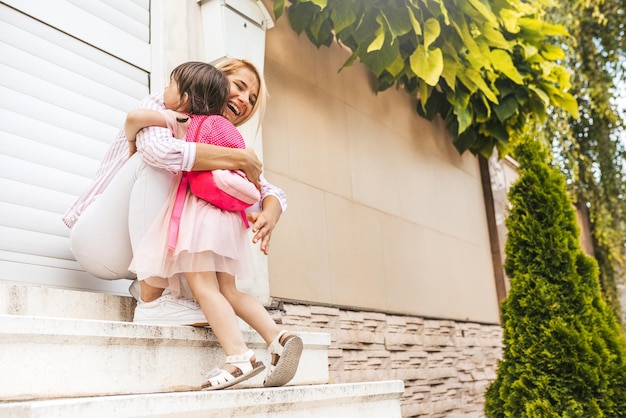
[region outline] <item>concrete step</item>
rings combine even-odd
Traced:
[[[0,401],[35,400],[56,398],[138,394],[195,390],[202,383],[207,372],[224,361],[224,355],[214,335],[209,328],[140,325],[127,322],[43,317],[20,315],[0,315],[0,375]],[[290,385],[328,384],[328,350],[330,335],[323,333],[297,333],[303,339],[304,348],[299,368]],[[256,353],[259,360],[269,364],[269,355],[265,342],[254,332],[243,332],[246,342]],[[262,373],[236,387],[258,387],[262,385],[264,373]]]
[[[399,399],[404,390],[403,382],[398,380],[368,383],[321,385],[255,389],[228,390],[209,392],[187,392],[79,398],[5,403],[0,405],[0,415],[4,418],[89,418],[112,417],[118,418],[153,417],[167,418],[254,417],[292,418],[297,417],[388,418],[400,418],[401,414]]]
[[[223,363],[224,356],[210,328],[151,326],[131,323],[135,304],[133,298],[98,293],[15,284],[0,284],[0,418],[40,417],[44,418],[101,417],[291,417],[401,417],[400,398],[405,389],[402,380],[348,384],[329,384],[328,361],[329,334],[295,332],[303,338],[304,348],[298,372],[288,386],[277,388],[262,388],[263,373],[230,389],[212,392],[197,391],[197,386],[205,380],[204,375],[216,365]],[[263,340],[254,332],[242,325],[246,343],[256,352],[258,359],[269,365],[269,354]]]
[[[89,319],[132,322],[136,301],[129,295],[125,297],[101,293],[21,284],[8,284],[0,282],[0,314],[80,319]]]

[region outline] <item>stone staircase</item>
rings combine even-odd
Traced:
[[[354,384],[329,384],[328,363],[329,334],[298,332],[305,344],[298,372],[288,386],[268,389],[262,387],[263,373],[230,389],[213,392],[197,391],[205,373],[225,359],[210,328],[139,325],[131,322],[134,300],[123,296],[21,285],[0,285],[0,417],[240,417],[400,417],[400,397],[404,390],[402,381],[367,382]],[[254,332],[247,330],[243,332],[247,343],[265,363],[269,363],[269,354],[263,340]]]

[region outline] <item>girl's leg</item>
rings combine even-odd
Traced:
[[[264,307],[255,297],[239,291],[236,287],[235,277],[229,274],[222,272],[218,272],[217,277],[220,292],[224,295],[225,299],[229,302],[237,316],[238,316],[258,332],[268,345],[274,340],[281,330]]]
[[[248,350],[239,327],[234,310],[226,299],[220,292],[216,274],[213,272],[204,272],[200,273],[185,273],[185,277],[194,296],[199,303],[210,325],[226,355],[229,356],[243,353]]]
[[[132,257],[132,251],[129,233],[129,204],[131,191],[137,178],[140,159],[137,155],[126,162],[101,195],[85,210],[71,230],[71,249],[77,261],[87,272],[101,279],[108,279],[133,278],[136,276],[128,270]]]
[[[282,386],[289,382],[296,373],[303,348],[303,343],[300,337],[280,329],[260,302],[255,298],[237,290],[234,276],[224,273],[217,273],[217,277],[220,291],[232,306],[236,314],[256,330],[268,344],[271,357],[271,363],[263,384],[267,387]]]
[[[208,381],[201,386],[202,389],[210,390],[226,388],[254,376],[266,368],[262,362],[257,362],[253,351],[247,348],[237,322],[236,315],[229,303],[220,292],[216,275],[213,271],[206,273],[185,273],[187,281],[192,292],[200,304],[210,325],[226,355],[226,364],[213,372],[208,377]]]

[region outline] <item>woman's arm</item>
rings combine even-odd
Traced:
[[[260,176],[262,168],[262,164],[254,152],[252,148],[241,149],[224,147],[214,145],[198,143],[196,150],[196,156],[192,171],[202,171],[218,169],[240,170],[244,172],[247,178],[260,190]]]
[[[249,180],[258,185],[262,164],[252,149],[240,149],[226,148],[208,144],[180,141],[174,138],[170,130],[154,126],[149,126],[139,131],[136,137],[138,150],[142,158],[147,164],[173,172],[184,171],[196,171],[220,169],[240,169],[245,173]],[[153,94],[141,101],[138,107],[143,109],[164,110],[162,94]]]

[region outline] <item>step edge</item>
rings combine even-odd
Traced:
[[[44,339],[48,342],[51,337],[62,337],[103,338],[125,340],[129,339],[138,340],[164,340],[168,341],[177,340],[183,340],[187,342],[197,342],[216,341],[215,337],[209,328],[203,327],[179,326],[164,326],[137,324],[130,322],[84,319],[61,318],[19,315],[0,315],[0,338],[34,335]],[[302,338],[304,344],[309,347],[329,347],[331,343],[330,333],[291,331]],[[266,344],[255,331],[242,331],[247,341],[260,344]]]
[[[151,412],[162,414],[167,414],[179,411],[180,406],[184,404],[186,410],[193,410],[211,408],[221,409],[226,408],[243,408],[249,406],[261,407],[278,404],[299,403],[313,403],[365,398],[378,400],[393,399],[400,399],[405,389],[403,380],[388,380],[386,381],[290,386],[276,388],[256,388],[215,391],[170,392],[160,393],[98,396],[79,398],[63,398],[47,400],[13,401],[0,404],[0,411],[17,410],[27,411],[44,410],[52,408],[60,408],[71,405],[73,409],[85,413],[81,408],[112,406],[121,401],[129,403],[128,409],[141,408],[144,415],[149,416]],[[151,406],[147,409],[143,404],[147,402]],[[279,400],[286,399],[285,403]]]

